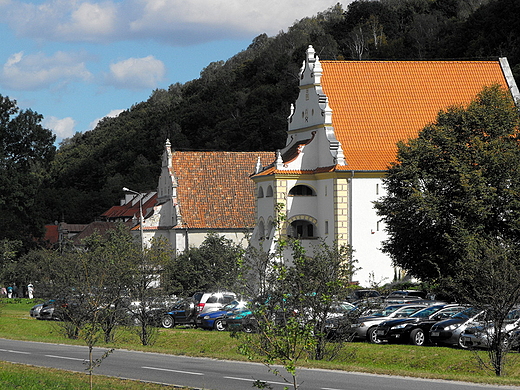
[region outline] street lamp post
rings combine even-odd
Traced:
[[[123,187],[123,191],[128,192],[135,194],[139,196],[139,202],[140,222],[140,233],[141,245],[142,251],[144,251],[144,247],[143,228],[143,222],[142,203],[142,194],[138,192],[132,190],[126,187]]]

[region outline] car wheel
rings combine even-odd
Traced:
[[[243,331],[247,333],[253,333],[254,330],[251,324],[245,324],[247,325],[243,325]]]
[[[457,343],[460,348],[465,349],[469,349],[469,347],[465,345],[464,340],[461,334],[458,339],[458,343]]]
[[[164,315],[161,320],[161,323],[164,328],[172,328],[175,324],[174,318],[170,315]]]
[[[377,337],[377,327],[371,327],[367,332],[367,338],[370,343],[381,343],[381,339],[380,341]]]
[[[421,329],[414,329],[411,333],[410,337],[413,344],[418,346],[422,346],[425,345],[426,341],[426,339],[424,331]]]
[[[218,331],[223,331],[227,329],[223,323],[222,319],[216,319],[214,322],[214,329]]]

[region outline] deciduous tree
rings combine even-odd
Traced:
[[[384,182],[389,193],[376,203],[376,208],[385,223],[389,238],[383,245],[383,251],[390,255],[394,263],[423,281],[436,281],[450,288],[459,299],[478,307],[487,307],[494,330],[492,364],[497,375],[502,373],[504,353],[504,320],[512,307],[520,302],[520,156],[520,117],[510,93],[495,85],[484,89],[468,107],[453,107],[438,115],[436,122],[422,130],[417,138],[398,144],[397,162],[391,165]]]
[[[0,239],[21,240],[26,248],[31,246],[34,242],[34,238],[40,238],[43,234],[44,222],[41,218],[42,211],[37,200],[39,191],[49,169],[55,153],[54,141],[55,137],[50,130],[44,128],[41,124],[43,117],[39,114],[29,109],[21,111],[17,106],[16,101],[0,95],[0,186],[2,190],[0,196]]]

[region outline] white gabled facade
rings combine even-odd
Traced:
[[[253,176],[257,189],[257,226],[252,238],[252,245],[259,245],[263,242],[264,250],[273,250],[277,237],[272,224],[276,217],[276,204],[282,205],[280,211],[286,220],[277,234],[298,235],[306,248],[310,249],[322,239],[328,244],[352,245],[358,269],[352,280],[366,287],[373,282],[391,282],[395,273],[388,257],[377,249],[385,236],[383,228],[378,221],[372,202],[382,195],[381,172],[368,172],[360,173],[348,170],[342,145],[335,135],[333,124],[333,113],[320,82],[322,74],[321,64],[312,47],[309,48],[300,73],[300,92],[288,119],[288,134],[286,146],[277,153],[277,157],[273,164],[257,169],[257,174]]]

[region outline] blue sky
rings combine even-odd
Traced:
[[[286,31],[295,21],[325,10],[338,2],[333,0],[111,0],[104,1],[61,0],[0,0],[0,94],[16,100],[21,109],[31,108],[44,116],[43,125],[55,132],[58,142],[79,132],[93,129],[98,120],[105,116],[113,116],[137,103],[146,100],[155,88],[165,88],[176,82],[184,83],[198,77],[202,69],[211,62],[225,60],[247,47],[255,36],[265,33],[272,37],[282,30]]]

